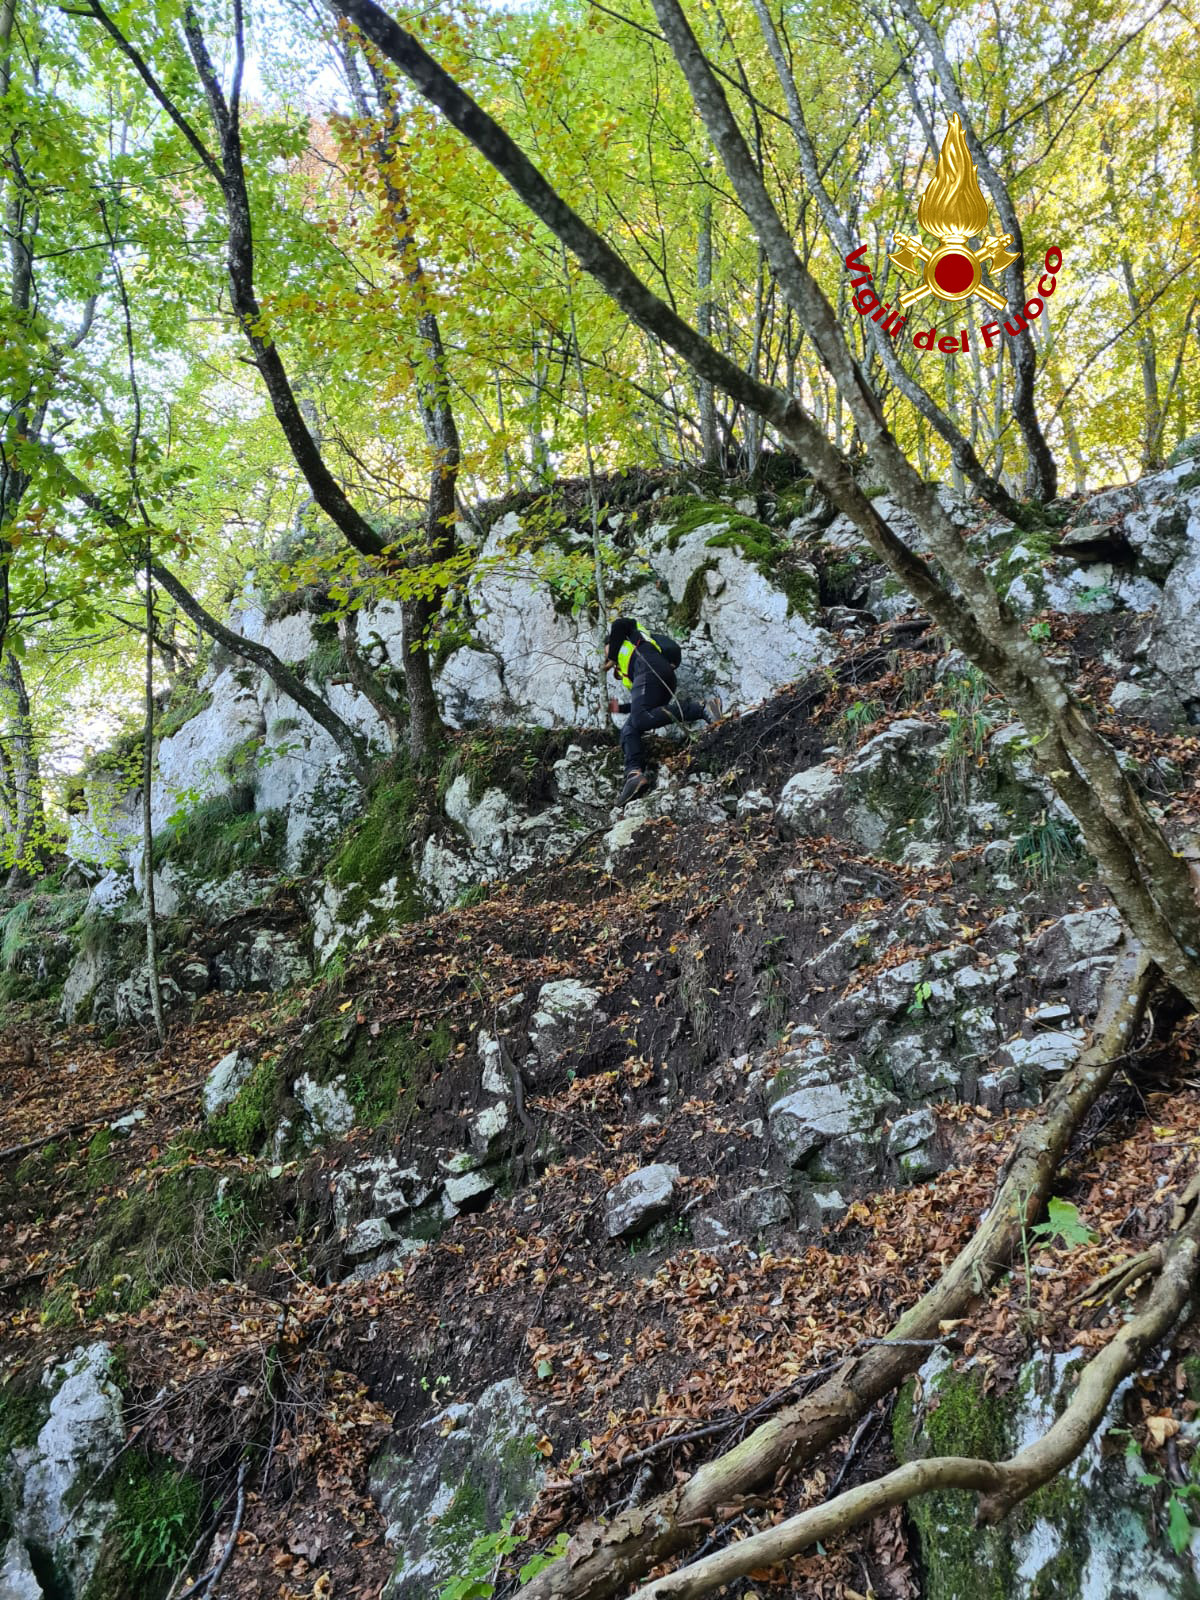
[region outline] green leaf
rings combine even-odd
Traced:
[[[1058,1237],[1068,1248],[1094,1242],[1097,1235],[1083,1224],[1075,1204],[1053,1197],[1048,1202],[1046,1220],[1034,1226],[1031,1231],[1035,1236],[1049,1240]]]
[[[543,1359],[538,1362],[536,1370],[536,1374],[539,1379],[549,1379],[553,1374],[553,1365],[551,1361],[547,1359]]]
[[[1192,1538],[1193,1529],[1184,1499],[1174,1492],[1169,1502],[1167,1532],[1168,1539],[1174,1552],[1179,1556],[1186,1549]]]

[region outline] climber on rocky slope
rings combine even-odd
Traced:
[[[627,702],[609,699],[609,711],[629,713],[620,734],[624,757],[625,778],[617,803],[622,806],[651,787],[646,770],[641,734],[674,722],[714,721],[721,715],[721,699],[714,694],[702,703],[678,698],[676,691],[676,670],[682,660],[679,645],[665,633],[643,629],[631,618],[618,618],[610,629],[606,647],[605,670],[613,670],[629,694]]]

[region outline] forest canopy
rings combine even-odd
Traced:
[[[669,340],[635,323],[484,157],[353,23],[353,7],[309,3],[119,6],[7,0],[0,10],[0,109],[7,238],[0,444],[0,608],[10,729],[20,755],[22,694],[51,772],[75,771],[88,746],[105,740],[139,670],[147,559],[165,563],[213,611],[252,586],[264,596],[318,582],[343,599],[371,580],[414,594],[413,638],[432,645],[447,619],[436,600],[472,560],[450,526],[482,501],[580,474],[681,463],[752,475],[782,442],[770,419],[691,367]],[[1165,461],[1197,413],[1197,187],[1200,121],[1194,90],[1195,25],[1184,6],[1040,5],[1014,14],[950,4],[930,19],[908,0],[873,9],[732,2],[689,19],[800,263],[828,300],[893,436],[925,478],[990,491],[1001,506],[1128,479]],[[780,280],[767,240],[715,150],[653,7],[630,5],[435,6],[389,12],[490,115],[588,228],[617,251],[646,289],[752,381],[793,397],[871,482],[859,419]],[[988,307],[924,299],[893,341],[857,309],[848,253],[893,295],[910,286],[887,255],[908,234],[957,107],[1023,234],[1016,272],[1028,298],[1049,260],[1056,286],[1021,341],[978,336]],[[160,596],[157,645],[167,674],[185,674],[201,636],[172,599]],[[969,349],[951,357],[913,345],[913,333],[959,338],[970,327]],[[994,235],[1008,215],[990,193]]]

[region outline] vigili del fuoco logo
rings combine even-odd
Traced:
[[[882,303],[871,283],[874,275],[864,262],[867,246],[861,245],[845,258],[845,265],[858,275],[851,279],[853,308],[895,338],[908,321],[908,310],[931,295],[945,302],[962,303],[978,297],[999,314],[1009,309],[1004,295],[983,281],[985,269],[997,279],[1006,266],[1020,258],[1011,248],[1012,234],[988,234],[989,208],[968,149],[960,116],[956,112],[951,118],[935,171],[917,206],[919,227],[938,241],[932,249],[919,238],[896,233],[888,260],[905,275],[919,275],[914,285],[900,292],[896,308]],[[1045,273],[1038,282],[1039,295],[1004,319],[1003,334],[1014,338],[1043,312],[1045,302],[1055,291],[1063,253],[1054,246],[1044,254]],[[914,330],[911,344],[921,352],[936,349],[946,355],[970,351],[968,329],[938,337],[936,327]],[[1002,337],[1000,322],[991,320],[980,327],[985,349],[991,350]],[[974,249],[968,241],[973,238],[980,240]]]

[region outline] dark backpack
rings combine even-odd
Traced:
[[[657,648],[667,663],[671,668],[676,669],[680,666],[682,659],[682,653],[680,645],[668,634],[659,630],[643,630],[643,637],[648,638]]]

